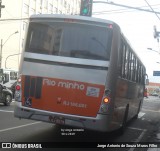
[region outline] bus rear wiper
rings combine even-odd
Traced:
[[[71,50],[70,55],[72,57],[79,57],[75,55],[80,55],[86,57],[84,58],[93,59],[91,58],[95,59],[99,59],[106,60],[106,58],[102,56],[96,55],[98,54],[94,54],[87,50]]]

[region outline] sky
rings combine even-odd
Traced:
[[[154,51],[160,52],[160,41],[158,44],[157,39],[154,38],[153,33],[154,29],[153,31],[154,24],[157,28],[157,31],[160,31],[160,14],[159,15],[157,14],[159,18],[157,17],[155,13],[146,12],[137,10],[120,7],[108,4],[100,3],[93,3],[92,16],[93,17],[101,18],[114,21],[115,22],[119,25],[122,31],[126,37],[129,41],[131,45],[146,67],[146,71],[149,77],[150,82],[155,82],[160,83],[160,76],[153,76],[153,71],[160,71],[160,63],[159,64],[156,62],[160,62],[160,54]],[[101,1],[112,2],[118,4],[126,5],[128,6],[135,7],[139,7],[143,9],[151,10],[151,9],[146,2],[147,1],[153,9],[155,11],[160,12],[160,0],[102,0]],[[147,50],[147,48],[151,48],[156,51]],[[96,1],[100,1],[100,0],[93,0]]]

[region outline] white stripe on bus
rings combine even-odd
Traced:
[[[37,76],[41,77],[54,78],[67,80],[71,80],[79,82],[84,82],[88,83],[97,84],[105,85],[106,78],[107,74],[107,71],[105,70],[87,69],[73,67],[69,67],[54,65],[43,64],[37,63],[25,62],[23,63],[22,74],[25,75]],[[31,67],[33,68],[28,68]]]
[[[102,67],[108,67],[109,65],[109,61],[97,60],[86,59],[76,58],[68,57],[58,56],[48,55],[33,53],[25,52],[24,57],[27,58],[31,59],[35,59],[43,61],[43,60],[57,62],[62,62],[74,64],[87,65],[97,66]]]

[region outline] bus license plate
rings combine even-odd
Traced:
[[[54,118],[53,122],[57,124],[65,124],[65,119],[64,118],[54,117]]]

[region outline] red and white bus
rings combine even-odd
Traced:
[[[15,117],[48,122],[56,124],[67,125],[104,132],[126,127],[125,126],[127,121],[134,117],[137,117],[142,104],[145,87],[145,79],[146,69],[122,33],[119,26],[115,23],[111,21],[96,18],[80,16],[54,15],[35,15],[30,17],[29,25],[26,37],[25,47],[22,56],[20,70],[21,80],[16,87],[16,105],[14,113]]]

